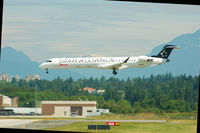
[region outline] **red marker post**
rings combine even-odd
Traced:
[[[121,124],[118,122],[107,122],[107,125],[114,126],[119,126]]]

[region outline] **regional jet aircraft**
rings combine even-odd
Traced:
[[[40,67],[46,70],[46,73],[48,73],[48,69],[66,69],[85,68],[90,68],[105,69],[109,69],[113,70],[113,74],[116,75],[118,69],[118,71],[122,69],[133,68],[145,67],[158,65],[169,62],[170,61],[168,58],[170,54],[173,49],[178,49],[178,47],[174,45],[165,45],[164,47],[158,55],[154,55],[150,57],[148,56],[128,57],[94,57],[74,58],[52,58],[41,64]]]

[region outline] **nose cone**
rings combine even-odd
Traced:
[[[40,68],[44,68],[44,63],[40,64],[42,65],[39,65]]]

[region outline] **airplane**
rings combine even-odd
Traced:
[[[170,61],[168,58],[173,49],[178,49],[180,48],[174,45],[165,45],[161,51],[161,52],[156,55],[152,55],[151,57],[147,56],[129,57],[96,57],[68,58],[52,58],[41,64],[39,67],[45,69],[47,74],[48,74],[48,69],[68,69],[83,68],[87,68],[106,69],[111,69],[114,75],[117,75],[117,71],[115,70],[120,70],[130,68],[140,68],[145,67],[158,65],[166,63]]]

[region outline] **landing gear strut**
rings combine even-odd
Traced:
[[[116,75],[117,75],[117,72],[114,68],[113,70],[113,74]]]
[[[46,69],[46,73],[48,74],[48,69]]]

